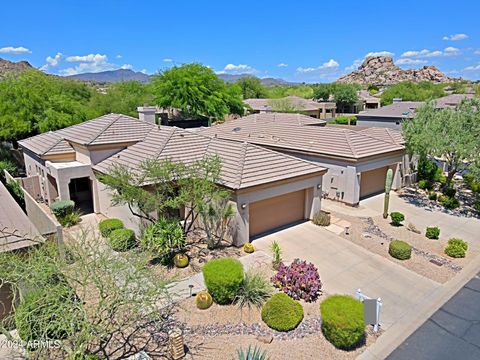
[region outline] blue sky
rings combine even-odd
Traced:
[[[0,56],[12,61],[25,60],[47,72],[61,75],[114,69],[122,67],[152,73],[175,64],[200,62],[213,68],[216,72],[237,73],[250,73],[260,77],[279,77],[291,81],[330,82],[359,65],[368,53],[392,53],[397,64],[403,68],[420,67],[424,65],[435,65],[450,76],[480,79],[480,27],[478,23],[480,1],[471,0],[401,1],[269,1],[160,1],[132,0],[34,1],[22,0],[2,3],[2,19],[0,23]]]

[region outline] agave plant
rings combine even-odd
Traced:
[[[241,349],[237,350],[237,360],[267,360],[269,359],[266,354],[266,351],[264,351],[260,348],[256,346],[254,347],[250,346],[246,349]]]

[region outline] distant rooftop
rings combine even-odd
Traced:
[[[283,98],[277,99],[247,99],[243,101],[255,111],[260,111],[271,108],[272,104],[277,100],[287,100],[296,108],[300,111],[313,111],[321,109],[325,106],[328,108],[335,108],[336,104],[333,102],[316,102],[316,101],[296,96],[288,96]]]
[[[401,119],[406,118],[413,118],[415,115],[415,110],[419,107],[424,104],[424,102],[416,101],[400,101],[398,102],[394,102],[393,104],[384,106],[377,109],[373,109],[359,113],[360,114],[355,115],[360,118],[363,117],[378,117],[397,118]]]

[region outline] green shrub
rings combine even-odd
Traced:
[[[463,175],[463,179],[466,186],[475,193],[480,193],[480,181],[477,181],[475,177],[472,174],[468,173]]]
[[[440,234],[440,229],[437,227],[427,227],[426,230],[426,237],[429,239],[438,239]]]
[[[400,260],[405,260],[410,259],[411,255],[412,247],[407,243],[403,241],[399,240],[394,240],[390,242],[389,247],[389,254],[393,257]]]
[[[351,349],[363,342],[365,335],[365,329],[363,309],[363,304],[359,301],[349,296],[341,295],[334,295],[329,297],[320,304],[322,323],[322,331],[328,341],[329,341],[336,347],[342,349]]]
[[[299,302],[294,300],[284,293],[277,293],[270,298],[264,305],[261,312],[262,319],[266,325],[275,330],[280,331],[289,331],[294,329],[299,325],[303,318],[304,314],[303,308]]]
[[[392,222],[393,225],[396,226],[401,226],[403,221],[405,220],[405,216],[402,213],[398,212],[392,212],[390,215]]]
[[[25,208],[25,204],[24,195],[22,188],[18,182],[14,180],[11,180],[6,183],[6,187],[9,192],[15,200],[23,209]]]
[[[314,215],[312,221],[315,225],[322,226],[329,226],[330,224],[331,218],[330,213],[326,212],[321,210],[315,214]]]
[[[58,220],[62,226],[66,227],[70,227],[75,225],[79,223],[81,220],[81,213],[77,211],[71,211],[73,212],[69,213],[62,217],[59,217]]]
[[[103,237],[108,237],[110,233],[114,230],[125,228],[123,223],[120,219],[112,218],[110,219],[102,220],[99,224],[99,228],[100,232]]]
[[[170,263],[175,253],[182,251],[185,245],[185,237],[182,229],[179,224],[178,220],[174,219],[167,219],[162,217],[156,222],[148,226],[144,231],[141,240],[141,248],[152,251],[161,259],[164,264]]]
[[[436,192],[431,192],[428,197],[430,201],[431,200],[436,201],[438,196]]]
[[[347,125],[349,124],[349,120],[350,121],[350,125],[356,125],[357,118],[354,116],[339,116],[335,118],[332,123],[336,124]]]
[[[433,183],[427,180],[419,180],[418,182],[418,186],[420,189],[427,190],[431,190],[433,187]]]
[[[439,198],[439,202],[447,209],[454,209],[459,207],[460,205],[460,204],[459,200],[455,198],[451,198],[446,196],[442,196]]]
[[[240,309],[243,309],[246,305],[249,309],[254,306],[260,309],[267,299],[272,295],[273,289],[268,280],[260,273],[250,271],[245,274],[243,282],[235,297],[234,302],[238,305]]]
[[[468,244],[463,240],[461,239],[453,238],[448,241],[448,245],[445,249],[445,253],[449,256],[455,258],[463,258],[466,256],[466,252],[468,248]]]
[[[17,168],[13,161],[7,159],[1,160],[0,161],[0,179],[5,180],[4,171],[5,170],[11,174],[13,177],[16,172],[17,172]]]
[[[436,164],[436,163],[431,160],[425,158],[421,158],[418,163],[418,179],[420,180],[424,180],[428,183],[432,183],[435,181],[435,177],[438,176],[438,173],[440,169],[440,176],[441,174],[441,170]]]
[[[443,190],[443,194],[447,197],[453,198],[454,196],[455,198],[456,191],[455,189],[451,187],[448,187]]]
[[[135,232],[130,229],[116,229],[112,230],[108,236],[108,243],[112,249],[118,252],[122,252],[127,251],[135,247],[136,243]]]
[[[62,284],[52,287],[48,287],[48,291],[41,288],[27,293],[20,302],[15,312],[15,324],[19,336],[23,341],[46,340],[60,340],[72,335],[76,329],[75,321],[81,320],[80,303],[76,298],[73,290]],[[78,308],[72,307],[77,310],[75,314],[64,314],[65,309],[72,309],[71,302],[78,302]]]
[[[476,211],[480,212],[480,197],[477,197],[473,206]]]
[[[230,258],[222,258],[218,259],[210,260],[202,269],[204,280],[208,290],[215,302],[222,305],[225,304],[231,304],[235,298],[243,282],[244,278],[243,266],[238,260]]]
[[[59,219],[64,217],[69,214],[73,212],[75,204],[72,200],[61,200],[53,202],[50,206],[50,208],[55,216]]]

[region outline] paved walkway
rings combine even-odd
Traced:
[[[416,303],[420,301],[428,294],[442,285],[408,270],[343,238],[310,222],[306,222],[266,236],[254,241],[255,248],[270,253],[270,245],[274,240],[278,242],[283,252],[283,259],[288,262],[297,257],[314,263],[318,268],[323,285],[323,289],[329,294],[337,293],[354,295],[356,289],[360,288],[367,296],[374,298],[380,297],[384,303],[381,316],[381,325],[385,330],[406,314]]]
[[[471,280],[395,350],[387,359],[392,360],[414,359],[437,360],[445,360],[456,359],[469,360],[480,359],[480,273]]]

